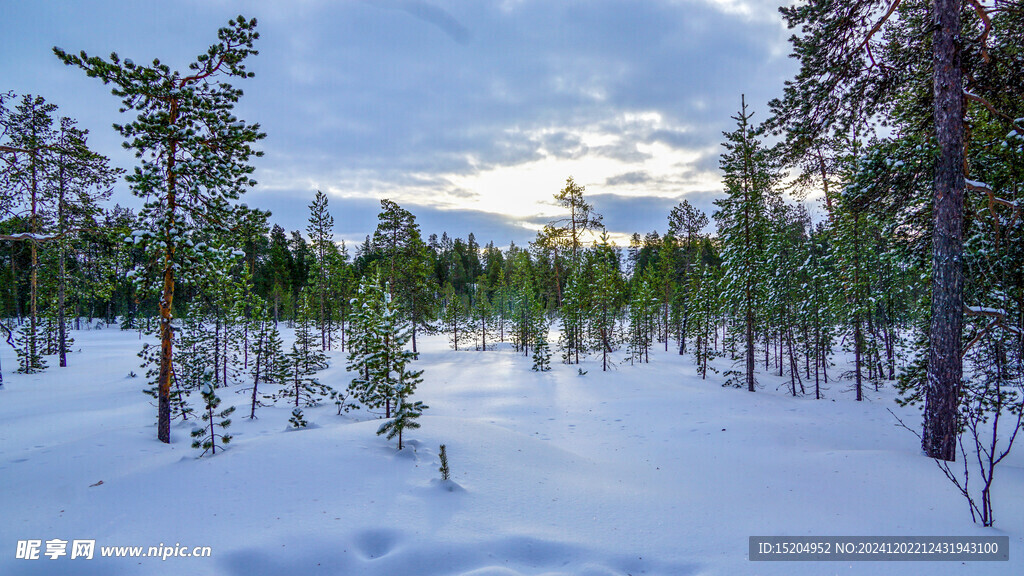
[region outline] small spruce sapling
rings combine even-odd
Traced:
[[[293,428],[303,428],[307,427],[308,423],[304,418],[303,412],[301,408],[295,407],[291,413],[291,417],[289,421]]]
[[[231,435],[222,432],[231,425],[231,421],[229,417],[235,410],[235,406],[216,412],[221,402],[211,382],[207,380],[201,388],[201,393],[205,403],[205,409],[201,417],[205,425],[201,428],[194,428],[191,433],[193,439],[192,448],[204,450],[198,457],[204,456],[208,451],[215,455],[218,437],[222,448],[231,441]],[[221,427],[221,434],[216,432],[217,427]]]
[[[439,455],[440,463],[439,471],[442,476],[442,480],[446,481],[450,481],[450,471],[446,451],[446,447],[443,443],[440,447]]]

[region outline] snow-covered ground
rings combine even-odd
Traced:
[[[701,381],[688,358],[658,351],[649,365],[624,366],[605,374],[591,361],[578,368],[555,363],[548,374],[530,372],[531,361],[506,348],[484,353],[448,350],[445,337],[421,338],[423,379],[415,397],[430,406],[402,452],[374,433],[380,422],[361,411],[337,417],[333,403],[305,411],[314,428],[288,432],[289,406],[263,408],[249,421],[246,396],[222,390],[224,403],[238,405],[231,431],[236,435],[226,452],[198,459],[190,444],[191,423],[175,423],[170,447],[155,439],[155,410],[128,371],[138,371],[139,334],[111,329],[78,332],[70,367],[30,376],[14,375],[11,349],[0,349],[6,385],[0,393],[0,574],[451,575],[496,576],[530,575],[863,574],[1022,574],[1024,562],[1024,447],[1000,466],[996,480],[996,529],[972,525],[965,502],[930,460],[921,455],[916,437],[896,426],[888,407],[916,426],[917,412],[895,406],[892,389],[867,393],[868,401],[856,403],[844,384],[833,384],[825,400],[789,397],[773,377],[759,376],[765,388],[755,393],[719,386],[720,378]],[[833,536],[1008,535],[1011,547],[1010,562],[750,562],[747,557],[749,535]],[[58,558],[16,559],[18,540],[96,540],[95,559]],[[200,558],[99,558],[101,546],[210,546],[212,556]],[[343,355],[337,353],[321,380],[340,388],[346,385]],[[455,489],[439,484],[437,451],[446,443]]]

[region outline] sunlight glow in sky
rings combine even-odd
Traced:
[[[55,45],[105,56],[113,51],[137,61],[160,60],[180,69],[214,41],[216,29],[239,12],[259,19],[259,54],[250,65],[257,77],[239,84],[245,91],[237,115],[265,128],[264,157],[255,162],[258,185],[243,201],[274,211],[273,221],[291,230],[305,228],[309,205],[317,188],[329,193],[338,238],[357,243],[375,227],[380,198],[391,198],[415,214],[425,233],[474,234],[482,241],[526,243],[545,222],[561,216],[552,199],[571,175],[582,186],[616,240],[635,232],[665,231],[668,211],[683,198],[709,213],[721,189],[718,161],[723,130],[729,130],[742,93],[761,119],[793,69],[777,2],[756,0],[684,0],[549,2],[526,0],[459,2],[452,0],[304,1],[292,3],[189,0],[162,5],[116,0],[4,3],[0,24],[0,90],[43,95],[92,133],[91,145],[128,169],[132,163],[109,124],[125,120],[117,114],[118,102],[102,84],[60,64],[49,50]],[[122,182],[114,201],[137,206]]]

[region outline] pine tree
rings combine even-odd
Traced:
[[[471,332],[477,350],[487,350],[489,336],[493,347],[495,314],[489,295],[489,287],[485,276],[480,276],[475,286],[471,311]]]
[[[765,296],[764,307],[766,311],[765,333],[766,351],[771,347],[770,342],[773,335],[776,340],[776,360],[779,375],[782,376],[787,368],[790,376],[790,392],[794,396],[805,391],[798,364],[800,348],[800,318],[797,313],[798,303],[804,299],[806,284],[799,276],[798,272],[806,242],[805,229],[809,219],[804,211],[782,203],[780,198],[775,198],[773,203],[768,206],[769,214],[765,240],[766,253]]]
[[[697,260],[709,252],[702,249],[701,241],[706,239],[702,232],[709,223],[708,216],[702,211],[692,206],[686,199],[672,209],[668,219],[668,233],[665,238],[671,237],[680,243],[681,265],[676,261],[676,292],[672,307],[672,324],[679,340],[679,355],[686,354],[686,340],[688,332],[690,289],[693,271],[697,264]],[[659,262],[659,272],[669,266],[669,262]],[[666,282],[664,277],[661,282]]]
[[[442,295],[444,306],[442,312],[441,323],[443,331],[448,333],[451,345],[457,352],[460,343],[465,343],[469,338],[470,332],[467,328],[467,319],[466,308],[462,296],[457,294],[450,283],[446,283]]]
[[[178,357],[173,376],[174,388],[188,393],[199,389],[212,372],[213,335],[204,321],[205,319],[197,304],[187,308],[182,318],[178,351]]]
[[[294,262],[292,255],[289,249],[285,231],[280,225],[274,225],[271,234],[269,261],[267,265],[270,278],[270,286],[268,292],[268,297],[272,305],[274,323],[280,321],[282,309],[287,309],[291,299],[291,281]]]
[[[43,355],[41,338],[38,332],[38,326],[35,322],[15,328],[14,345],[19,360],[17,373],[32,374],[44,371],[48,367]]]
[[[559,313],[561,324],[561,332],[558,342],[558,348],[561,353],[562,362],[568,364],[578,364],[581,356],[586,354],[584,339],[586,314],[588,304],[579,267],[572,270],[566,284]]]
[[[150,277],[140,287],[161,292],[159,300],[161,343],[158,398],[158,438],[165,443],[170,441],[170,395],[173,353],[173,300],[177,280],[202,273],[202,254],[190,237],[194,231],[224,223],[232,201],[252,185],[250,158],[262,154],[252,149],[252,144],[263,137],[258,125],[248,125],[231,114],[242,90],[217,80],[221,76],[247,78],[252,76],[243,63],[246,57],[257,53],[252,44],[259,36],[255,29],[256,21],[239,17],[218,31],[218,42],[198,56],[185,75],[155,60],[149,67],[112,54],[109,61],[82,53],[76,56],[54,47],[54,52],[66,65],[74,65],[107,84],[114,83],[113,94],[122,99],[124,111],[137,111],[137,119],[116,127],[141,162],[127,179],[135,194],[147,200],[143,211],[150,233],[140,236],[152,260],[159,263],[156,278]]]
[[[770,167],[767,152],[756,138],[762,131],[750,123],[751,116],[743,99],[739,114],[733,118],[737,123],[737,130],[725,134],[727,140],[723,145],[726,149],[721,158],[727,197],[716,201],[719,210],[713,215],[718,223],[725,274],[725,298],[740,319],[745,349],[744,358],[743,381],[748,391],[755,391],[755,330],[764,297],[764,276],[763,259],[768,199],[773,195],[772,187],[778,177]],[[729,384],[740,385],[737,381],[730,379]]]
[[[146,342],[137,356],[142,359],[141,367],[148,386],[141,391],[157,400],[159,392],[158,380],[159,370],[159,347]],[[169,398],[170,416],[172,420],[180,418],[185,422],[195,412],[188,402],[188,395],[190,391],[185,388],[174,373],[172,373],[172,385]],[[210,373],[206,371],[205,376],[209,377]]]
[[[67,302],[69,294],[69,280],[66,266],[69,254],[72,250],[71,236],[73,227],[86,228],[100,211],[97,203],[110,197],[111,187],[122,171],[111,167],[107,158],[90,150],[87,143],[88,131],[77,128],[75,121],[65,117],[60,119],[60,127],[56,137],[52,167],[53,183],[54,225],[57,266],[55,282],[57,290],[53,307],[57,329],[58,356],[59,366],[67,366],[67,352],[74,342],[68,335]]]
[[[628,315],[629,321],[629,333],[628,340],[631,363],[649,362],[649,352],[654,340],[655,318],[661,304],[658,300],[656,292],[658,281],[652,267],[648,266],[640,277],[633,279]]]
[[[307,231],[310,238],[310,245],[312,257],[311,271],[313,283],[312,290],[317,301],[317,314],[316,323],[320,332],[321,344],[321,349],[329,351],[329,304],[332,266],[331,259],[333,243],[333,228],[334,220],[328,210],[328,201],[327,196],[318,190],[315,199],[309,207],[310,211],[309,224]]]
[[[304,417],[303,412],[301,408],[296,407],[292,409],[291,416],[289,419],[289,424],[294,428],[305,428],[308,424]]]
[[[201,449],[200,458],[208,452],[216,455],[218,438],[222,449],[233,437],[223,431],[231,425],[230,415],[236,410],[233,406],[217,412],[221,402],[210,379],[207,379],[203,384],[200,391],[205,403],[204,409],[201,418],[205,426],[194,428],[191,433],[193,440],[192,445],[193,449]],[[217,432],[218,427],[222,432]]]
[[[966,127],[979,114],[997,116],[1003,132],[1024,127],[1014,108],[1021,64],[1019,30],[1024,21],[1019,10],[1008,9],[1013,3],[962,2],[957,0],[887,2],[883,0],[857,0],[843,3],[812,1],[781,9],[790,27],[801,31],[791,39],[801,71],[787,84],[784,98],[772,103],[778,129],[785,131],[788,156],[805,166],[818,164],[827,183],[823,146],[838,136],[864,134],[875,121],[894,126],[891,132],[926,143],[931,157],[920,174],[926,194],[901,186],[881,187],[876,195],[900,207],[899,218],[919,220],[919,238],[931,238],[916,255],[930,259],[930,301],[926,344],[929,350],[916,383],[926,404],[922,447],[931,458],[955,461],[958,430],[957,403],[963,370],[962,347],[965,284],[963,236],[966,172],[975,166],[965,154],[987,148],[972,141],[974,132]],[[922,199],[932,210],[904,210]]]
[[[602,370],[606,371],[612,363],[610,356],[615,350],[619,343],[616,326],[623,305],[624,283],[621,277],[617,253],[609,240],[607,233],[603,231],[600,243],[596,245],[591,254],[593,260],[591,264],[593,277],[590,299],[590,303],[585,314],[589,339],[589,348],[601,352]]]
[[[415,220],[415,216],[392,201],[386,199],[381,201],[381,211],[378,216],[378,224],[373,237],[372,247],[382,261],[378,269],[388,288],[389,295],[402,316],[410,322],[412,346],[414,353],[417,349],[416,338],[417,331],[434,315],[432,296],[435,290],[430,284],[428,249],[422,239],[419,227]]]
[[[19,329],[18,344],[21,372],[33,373],[45,370],[46,364],[40,359],[43,354],[39,321],[38,288],[40,244],[52,240],[54,236],[44,233],[48,207],[52,203],[48,185],[52,169],[51,157],[56,135],[53,125],[56,106],[39,96],[25,95],[13,111],[5,111],[0,118],[0,134],[9,135],[10,143],[0,150],[5,153],[3,179],[10,193],[5,192],[5,203],[20,202],[28,229],[17,234],[5,235],[4,239],[27,243],[30,251],[29,272],[29,322],[27,327]]]
[[[397,402],[394,417],[386,421],[378,428],[377,435],[385,435],[388,440],[398,437],[398,450],[403,450],[403,432],[407,429],[415,429],[420,428],[420,424],[416,421],[428,407],[420,401],[411,402],[407,400],[407,395],[403,387],[397,391]]]
[[[320,339],[315,332],[317,314],[312,295],[304,294],[301,299],[302,303],[295,331],[295,341],[286,359],[288,377],[285,386],[279,391],[277,398],[289,399],[295,407],[306,406],[316,406],[325,398],[330,397],[332,389],[315,378],[316,373],[329,367],[327,357],[319,347]]]
[[[259,394],[259,385],[263,383],[288,385],[289,367],[288,359],[284,354],[282,348],[282,340],[276,325],[271,319],[263,302],[259,302],[254,311],[252,322],[252,354],[253,358],[249,370],[251,385],[250,420],[255,418],[256,408],[263,406]]]
[[[805,319],[811,333],[808,339],[809,347],[807,355],[814,362],[814,376],[815,398],[822,399],[823,385],[828,384],[828,369],[831,365],[830,358],[834,346],[837,303],[837,295],[842,294],[836,282],[832,251],[825,236],[828,232],[823,226],[812,234],[808,247],[805,261],[801,268],[801,275],[806,283],[805,296],[801,303],[799,314]]]
[[[412,370],[410,364],[418,358],[418,354],[404,348],[411,340],[410,328],[401,320],[389,294],[384,292],[384,303],[379,320],[383,342],[379,361],[376,365],[376,372],[373,376],[377,382],[377,388],[384,392],[386,417],[390,417],[391,406],[406,403],[406,410],[416,410],[419,402],[408,404],[407,400],[415,391],[416,387],[422,380],[422,370]]]
[[[438,471],[442,474],[442,480],[446,481],[450,480],[450,471],[447,456],[446,449],[446,445],[442,444],[439,449],[439,454],[440,466]]]
[[[533,302],[531,298],[527,305],[532,302],[532,308],[529,315],[529,331],[532,341],[532,358],[533,362],[532,371],[545,372],[550,370],[551,353],[548,341],[548,336],[549,326],[547,318],[542,307],[539,302]]]
[[[404,349],[411,339],[411,334],[407,324],[401,319],[388,291],[381,288],[377,281],[364,276],[357,296],[353,301],[353,310],[350,325],[353,330],[350,349],[348,370],[354,374],[350,387],[353,397],[368,409],[385,409],[385,418],[391,418],[393,406],[397,409],[413,394],[417,385],[421,380],[422,371],[411,370],[410,363],[418,357],[417,353]],[[398,434],[410,414],[402,414],[402,422],[392,426],[399,426]],[[407,404],[403,410],[415,410],[418,403]]]
[[[586,188],[575,183],[571,176],[567,178],[565,187],[555,195],[556,204],[569,210],[569,216],[552,222],[550,226],[559,232],[555,235],[559,238],[564,238],[571,254],[573,264],[578,263],[586,232],[603,229],[602,216],[593,210],[592,206],[584,200],[583,195]]]
[[[361,279],[356,295],[350,302],[349,325],[350,334],[346,369],[352,376],[349,386],[350,395],[365,407],[375,409],[384,405],[383,394],[376,379],[381,361],[384,336],[380,320],[383,313],[384,303],[384,295],[374,275],[367,274]]]
[[[718,328],[718,318],[720,314],[721,300],[720,281],[715,271],[704,260],[699,258],[695,273],[691,276],[689,292],[692,296],[687,303],[690,321],[687,327],[693,340],[693,356],[699,374],[706,380],[708,371],[717,372],[709,363],[717,357],[717,352],[711,341]]]
[[[222,303],[227,311],[225,330],[225,374],[224,385],[242,384],[249,374],[251,354],[255,341],[253,333],[255,321],[255,308],[260,307],[260,298],[255,295],[249,263],[243,263],[242,273],[226,285],[225,299]]]

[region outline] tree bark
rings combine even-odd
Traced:
[[[161,344],[160,365],[158,379],[158,440],[164,443],[170,443],[170,403],[169,398],[173,351],[172,308],[175,286],[174,266],[175,242],[168,233],[165,245],[162,295],[159,303]],[[176,147],[173,141],[168,150],[167,183],[166,199],[169,218],[164,227],[164,234],[175,226],[175,209],[176,205],[175,186],[175,161]],[[177,118],[177,101],[171,101],[169,124],[173,126]]]
[[[963,255],[963,201],[965,182],[963,167],[963,94],[959,39],[961,0],[935,0],[934,7],[933,63],[934,117],[939,154],[936,165],[934,185],[934,218],[932,268],[932,292],[922,448],[929,457],[955,462],[957,438],[957,405],[962,375],[961,344],[963,297],[962,259]]]

